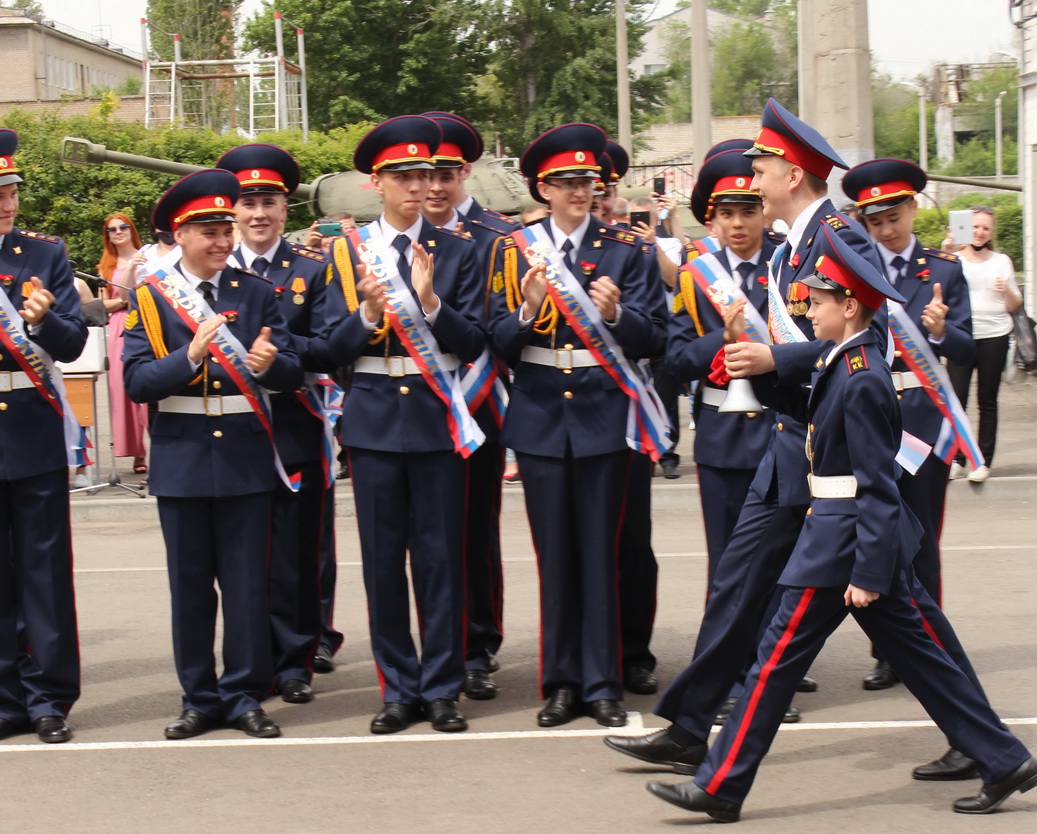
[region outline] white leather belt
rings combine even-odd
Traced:
[[[365,373],[386,375],[394,378],[412,375],[420,375],[421,371],[413,359],[408,356],[391,356],[387,357],[361,356],[354,361],[352,370],[356,373]],[[456,357],[450,354],[444,354],[440,366],[447,371],[454,371],[460,366]]]
[[[592,367],[600,365],[590,350],[565,348],[561,349],[552,349],[532,346],[528,346],[522,349],[521,361],[566,370],[582,367]]]
[[[857,493],[857,480],[853,475],[841,476],[819,476],[807,474],[811,497],[816,498],[855,498]]]
[[[172,396],[158,401],[158,411],[167,413],[194,414],[216,417],[228,414],[243,413],[249,413],[254,410],[244,395],[232,395],[226,396],[210,395],[206,397],[180,396]]]
[[[892,379],[894,386],[897,391],[923,387],[923,382],[912,372],[909,371],[905,372],[892,372]]]
[[[15,390],[34,388],[34,385],[25,372],[21,371],[2,371],[0,374],[0,393],[6,393]]]
[[[713,407],[720,407],[727,395],[727,391],[723,389],[706,387],[702,387],[702,402]]]

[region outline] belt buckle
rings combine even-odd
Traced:
[[[573,353],[572,348],[554,349],[555,359],[555,368],[561,370],[572,370],[574,366]]]
[[[222,400],[222,396],[218,395],[211,395],[206,397],[205,402],[205,414],[209,417],[218,417],[223,416]]]
[[[903,372],[891,372],[892,381],[896,391],[901,392],[904,390],[903,379]]]
[[[386,358],[387,375],[392,378],[398,378],[406,375],[405,361],[405,357],[401,356],[390,356]]]
[[[12,373],[8,371],[9,372],[0,372],[0,393],[12,392],[12,383],[13,385]]]

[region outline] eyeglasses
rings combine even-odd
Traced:
[[[130,225],[126,223],[121,224],[107,227],[106,230],[108,233],[112,233],[120,231],[125,231],[130,229]]]
[[[571,178],[559,180],[545,179],[545,183],[566,192],[574,192],[580,190],[592,190],[595,184],[595,180],[588,178]]]

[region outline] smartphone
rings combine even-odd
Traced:
[[[317,231],[320,235],[325,237],[332,236],[339,236],[343,234],[342,226],[340,222],[327,222],[325,223],[319,223],[317,227]]]
[[[643,223],[646,227],[651,228],[650,211],[634,211],[630,213],[630,221],[632,229],[636,229],[639,223]]]
[[[666,177],[655,177],[653,180],[653,191],[660,196],[666,193]]]
[[[973,238],[973,212],[970,210],[955,210],[949,212],[949,225],[955,245],[965,245],[971,243]]]

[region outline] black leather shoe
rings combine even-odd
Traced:
[[[1037,786],[1037,760],[1031,757],[1021,765],[1001,780],[994,783],[984,783],[980,793],[974,797],[963,798],[955,801],[953,806],[954,812],[966,814],[985,814],[995,810],[1016,791],[1024,793]]]
[[[704,813],[718,822],[727,823],[737,822],[740,816],[741,804],[720,799],[705,792],[692,782],[670,785],[653,781],[647,784],[647,790],[654,795],[685,810]]]
[[[348,466],[342,466],[338,471],[335,476],[336,480],[345,480],[350,478],[350,474]]]
[[[627,725],[627,713],[615,699],[597,699],[590,702],[588,706],[588,711],[598,724],[607,727],[621,727]]]
[[[487,671],[477,669],[467,670],[462,688],[465,695],[472,700],[490,700],[495,698],[499,690]]]
[[[314,672],[324,674],[332,672],[335,667],[332,651],[327,645],[322,643],[318,648],[315,653],[312,660],[312,667]]]
[[[801,719],[801,715],[799,709],[794,704],[790,704],[782,719],[782,723],[792,724],[793,723],[798,723]]]
[[[258,738],[272,738],[281,736],[281,731],[276,722],[261,709],[255,709],[242,714],[235,722],[235,726],[251,737]]]
[[[970,779],[979,775],[976,761],[966,756],[954,748],[950,748],[942,757],[926,765],[919,766],[913,770],[913,779],[927,781],[953,781]]]
[[[48,743],[63,743],[69,741],[72,737],[72,733],[65,719],[61,716],[50,715],[37,718],[33,723],[33,728],[41,742]]]
[[[488,659],[488,670],[491,674],[497,672],[500,668],[500,664],[495,654],[490,653]]]
[[[870,691],[887,689],[899,682],[899,678],[888,662],[879,660],[876,665],[875,668],[865,675],[863,679],[863,688]]]
[[[663,460],[661,465],[664,478],[669,479],[676,479],[682,477],[678,471],[676,462],[672,460]]]
[[[649,735],[640,737],[608,736],[604,739],[605,744],[612,749],[647,763],[670,768],[676,773],[684,775],[695,775],[708,750],[708,746],[704,743],[683,747],[671,740],[667,730],[663,729]]]
[[[280,689],[280,693],[283,700],[288,703],[298,704],[311,702],[315,697],[314,692],[310,685],[306,682],[300,679],[290,679],[281,684]]]
[[[818,684],[815,680],[808,676],[804,676],[797,688],[796,692],[807,693],[817,692],[818,688]]]
[[[166,727],[164,733],[166,738],[172,740],[180,740],[195,737],[209,730],[215,725],[215,721],[206,715],[194,709],[187,709],[182,712],[180,716]]]
[[[421,719],[421,711],[419,706],[410,704],[394,703],[385,703],[370,724],[370,731],[374,734],[389,734],[401,731]]]
[[[25,731],[26,725],[7,718],[0,718],[0,740]]]
[[[551,727],[563,725],[572,721],[575,715],[577,701],[575,692],[571,687],[563,686],[556,689],[543,709],[538,713],[537,720],[539,727]]]
[[[737,699],[733,697],[728,697],[720,708],[718,714],[714,717],[713,724],[716,726],[721,726],[725,723],[733,709],[733,708],[737,701]]]
[[[658,680],[653,671],[644,667],[632,667],[624,672],[624,687],[633,694],[646,695],[656,694],[658,690]]]
[[[444,732],[461,732],[467,730],[468,726],[466,719],[453,700],[441,698],[428,703],[425,707],[426,714],[431,724],[433,730]]]

